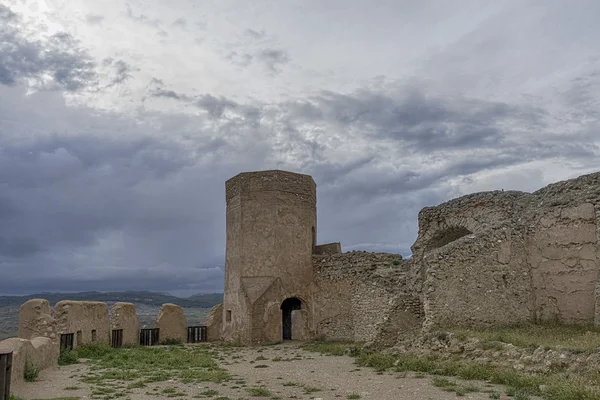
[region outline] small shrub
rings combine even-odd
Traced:
[[[360,395],[356,393],[352,393],[347,396],[347,399],[360,399],[361,397]]]
[[[270,391],[263,387],[257,387],[253,388],[249,388],[248,391],[252,396],[259,397],[268,397],[272,396],[272,395]]]
[[[65,351],[62,351],[59,356],[58,365],[64,366],[65,365],[78,364],[79,360],[78,354],[76,350],[70,350]]]
[[[107,344],[99,343],[92,343],[77,347],[76,351],[78,358],[91,359],[98,359],[115,350]]]
[[[24,380],[27,382],[33,382],[37,380],[40,370],[40,369],[35,367],[32,363],[28,362],[26,362],[24,370]]]
[[[174,339],[170,338],[165,340],[160,343],[162,345],[182,345],[182,341],[178,339]]]

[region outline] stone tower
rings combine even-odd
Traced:
[[[305,339],[310,337],[312,331],[311,299],[313,276],[312,254],[316,243],[316,186],[311,176],[272,169],[268,171],[240,173],[226,182],[226,245],[225,290],[223,309],[223,337],[227,340],[239,340],[245,343],[261,343],[286,339]]]

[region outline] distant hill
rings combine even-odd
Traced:
[[[223,301],[223,293],[203,294],[196,294],[187,298],[182,298],[163,293],[144,291],[108,292],[93,292],[67,293],[41,293],[22,296],[0,296],[0,307],[19,306],[28,300],[36,298],[40,298],[48,300],[52,306],[57,302],[63,300],[88,301],[100,301],[109,303],[118,302],[128,302],[155,306],[159,306],[165,303],[173,303],[185,308],[209,308]]]

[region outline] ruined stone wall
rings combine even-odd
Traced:
[[[54,308],[54,318],[56,322],[57,333],[61,334],[66,333],[74,333],[74,347],[81,345],[96,342],[110,344],[109,314],[108,305],[102,302],[72,301],[67,300],[57,302]]]
[[[523,233],[508,224],[490,228],[486,231],[464,237],[426,254],[423,263],[426,269],[426,278],[423,289],[425,319],[424,327],[475,326],[507,325],[531,320],[532,303],[531,290],[531,276],[526,256]]]
[[[600,323],[600,291],[598,277],[600,267],[600,172],[550,185],[533,193],[511,192],[491,192],[477,193],[449,201],[438,206],[424,208],[419,215],[419,235],[413,247],[413,267],[412,286],[417,287],[421,279],[426,326],[481,324],[486,325],[514,324],[525,320],[534,321],[556,320],[565,323]]]
[[[0,342],[0,348],[13,351],[11,378],[11,393],[18,397],[21,386],[24,382],[24,374],[26,366],[29,363],[33,368],[44,369],[57,365],[59,354],[59,347],[56,342],[48,337],[36,337],[30,340],[21,338],[10,338]]]
[[[112,305],[110,315],[111,315],[110,322],[111,330],[123,329],[122,344],[125,345],[135,345],[139,344],[139,335],[140,327],[139,320],[134,303],[117,302]]]
[[[409,273],[399,255],[384,253],[350,252],[325,256],[314,256],[317,292],[315,303],[317,309],[316,322],[316,335],[327,339],[350,340],[380,344],[392,344],[400,337],[418,330],[421,324],[422,308],[418,295],[412,293],[406,278]]]
[[[515,221],[524,213],[532,194],[516,191],[491,191],[471,194],[454,199],[434,207],[426,207],[421,210],[418,216],[419,232],[417,239],[412,247],[413,257],[420,258],[426,252],[442,247],[456,239],[467,235],[484,231],[503,221]]]
[[[553,184],[533,193],[535,200],[531,205],[528,220],[528,246],[530,262],[532,269],[536,320],[556,320],[566,323],[585,323],[600,322],[600,310],[598,284],[598,274],[600,267],[600,172]]]
[[[336,242],[335,243],[331,243],[323,244],[315,246],[315,249],[314,254],[319,255],[323,255],[340,254],[342,253],[341,244],[342,243]]]
[[[59,340],[56,330],[56,325],[51,313],[50,305],[48,301],[43,299],[31,299],[21,305],[19,313],[19,320],[18,337],[25,339],[32,339],[36,337],[47,337],[55,341]]]

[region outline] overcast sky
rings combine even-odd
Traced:
[[[31,293],[40,291],[129,290],[159,290],[181,295],[222,290],[225,236],[225,180],[245,170],[284,169],[313,175],[318,187],[318,242],[341,241],[344,250],[390,251],[408,256],[417,234],[418,210],[470,192],[498,189],[535,190],[547,184],[600,169],[600,45],[600,1],[455,0],[282,0],[0,0],[0,294]]]

